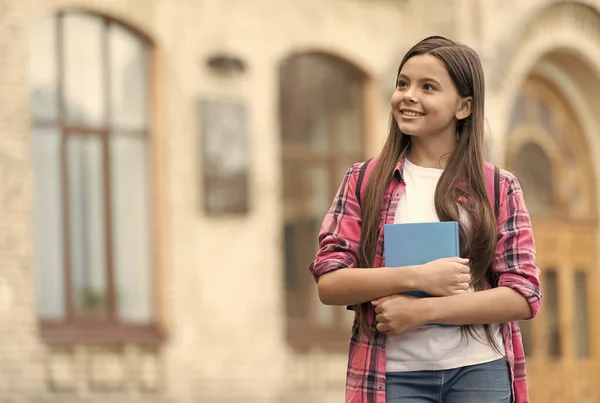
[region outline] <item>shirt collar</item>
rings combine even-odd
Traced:
[[[405,163],[405,158],[407,158],[403,155],[400,159],[396,165],[394,172],[395,173],[397,173],[402,180],[403,178],[403,171]]]

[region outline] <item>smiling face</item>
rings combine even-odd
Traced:
[[[404,64],[398,78],[396,89],[391,98],[391,104],[394,117],[399,128],[404,133],[415,137],[444,136],[456,136],[456,119],[464,119],[470,114],[471,98],[461,98],[445,67],[440,60],[429,54],[413,56]]]

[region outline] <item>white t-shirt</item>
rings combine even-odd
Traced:
[[[461,367],[493,361],[503,357],[489,344],[483,326],[476,326],[477,338],[470,336],[463,337],[459,326],[450,327],[426,326],[419,329],[396,336],[388,336],[386,346],[387,372],[402,372],[428,370],[441,370]],[[434,222],[439,222],[434,203],[434,195],[437,184],[442,173],[442,169],[418,167],[405,159],[403,176],[406,184],[406,191],[400,198],[395,217],[395,223]],[[499,346],[504,354],[504,345],[499,325],[492,325],[491,329]]]

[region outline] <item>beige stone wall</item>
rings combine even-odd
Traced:
[[[498,80],[497,49],[505,49],[511,31],[550,0],[523,1],[451,0],[398,1],[378,0],[252,0],[251,5],[245,0],[0,0],[0,251],[0,401],[21,402],[139,401],[174,402],[341,402],[345,370],[345,355],[331,356],[318,351],[299,357],[286,346],[284,317],[281,182],[278,112],[278,62],[296,52],[316,50],[332,53],[355,64],[369,76],[371,112],[366,153],[376,154],[385,136],[391,83],[403,51],[423,36],[439,32],[473,45],[482,55],[489,81]],[[42,15],[66,8],[80,8],[103,13],[136,27],[155,41],[157,95],[154,137],[159,228],[161,311],[170,336],[166,344],[153,350],[134,345],[107,347],[77,345],[60,348],[46,346],[38,337],[33,266],[31,223],[33,192],[30,155],[29,94],[27,77],[28,37],[32,26]],[[248,105],[251,158],[251,212],[244,218],[210,219],[203,215],[199,188],[198,119],[197,103],[201,99],[237,99]],[[504,132],[512,92],[491,85],[488,95],[488,117],[494,142],[494,160],[502,161]],[[250,68],[238,78],[217,77],[203,65],[208,54],[223,48],[242,56]],[[519,53],[506,68],[511,79],[518,81],[536,53],[546,42],[532,39],[527,52]],[[589,114],[586,126],[590,130],[598,124]],[[555,36],[577,28],[567,26]],[[570,44],[578,47],[575,32]]]
[[[10,398],[40,391],[42,387],[42,377],[40,348],[36,337],[37,333],[31,262],[31,207],[32,203],[31,170],[29,158],[28,121],[26,117],[28,112],[27,73],[27,38],[26,13],[22,5],[8,0],[0,2],[0,63],[1,67],[0,82],[0,259],[0,346],[0,396]]]

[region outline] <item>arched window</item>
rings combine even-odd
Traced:
[[[364,107],[364,74],[352,65],[328,55],[310,53],[293,56],[284,61],[280,68],[280,109],[284,188],[283,195],[285,214],[284,232],[285,256],[285,280],[290,341],[294,344],[315,345],[347,344],[350,313],[341,308],[322,306],[316,294],[316,288],[307,269],[314,257],[318,246],[317,236],[321,222],[346,171],[354,163],[363,159]]]
[[[528,79],[515,100],[510,117],[508,168],[515,172],[522,183],[530,212],[537,216],[567,217],[573,220],[587,219],[595,216],[594,205],[595,195],[590,190],[592,186],[592,179],[589,174],[592,170],[580,124],[572,108],[553,84],[545,79],[535,76]]]
[[[35,184],[35,215],[34,226],[35,263],[38,279],[38,313],[43,323],[60,326],[85,324],[144,325],[154,321],[154,287],[153,280],[149,162],[149,41],[125,27],[105,17],[79,12],[58,13],[39,22],[32,33],[30,65],[33,134],[32,143]]]

